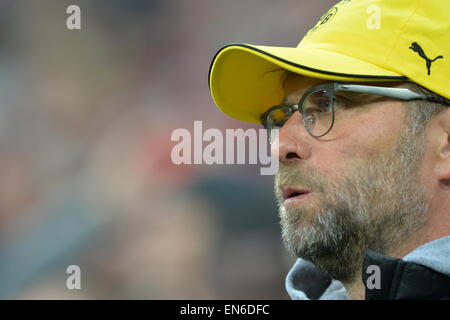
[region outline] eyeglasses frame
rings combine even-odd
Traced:
[[[292,106],[286,105],[277,105],[273,106],[267,110],[260,116],[261,123],[267,130],[267,117],[273,110],[284,108],[290,112],[289,116],[290,118],[295,111],[298,111],[302,114],[304,125],[308,132],[312,137],[319,138],[330,132],[334,125],[334,116],[335,112],[334,107],[334,102],[336,95],[336,91],[345,91],[350,92],[371,94],[381,96],[394,98],[407,101],[414,100],[424,100],[435,103],[449,105],[448,101],[445,98],[439,99],[435,97],[418,93],[406,88],[386,87],[351,84],[347,84],[334,82],[332,83],[320,84],[309,89],[304,93],[297,104]],[[309,130],[306,124],[307,117],[305,117],[303,106],[304,101],[308,96],[317,91],[323,91],[332,92],[332,121],[329,129],[324,133],[320,135],[313,135]]]

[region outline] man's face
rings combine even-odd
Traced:
[[[328,134],[320,138],[312,138],[304,128],[301,113],[295,112],[279,132],[279,142],[273,146],[279,150],[280,167],[275,179],[275,192],[279,205],[279,213],[285,245],[298,256],[311,261],[318,267],[334,278],[343,281],[351,281],[361,268],[364,252],[368,249],[387,254],[396,248],[424,224],[427,207],[427,198],[419,175],[423,154],[423,144],[419,138],[410,134],[405,112],[406,104],[400,100],[363,96],[357,107],[342,111],[336,118],[333,128]],[[307,89],[323,81],[302,77],[290,76],[285,83],[286,103],[295,105]],[[309,191],[300,197],[296,191]]]

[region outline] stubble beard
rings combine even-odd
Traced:
[[[423,154],[423,143],[417,143],[417,138],[406,131],[399,137],[394,149],[367,160],[353,160],[348,162],[347,168],[339,178],[332,181],[328,179],[316,169],[299,165],[295,167],[281,166],[275,178],[275,192],[279,205],[279,214],[283,241],[287,249],[297,256],[310,261],[321,270],[335,279],[345,282],[350,282],[361,272],[364,253],[369,249],[387,255],[403,243],[425,224],[428,205],[427,194],[420,181],[419,170]],[[314,191],[315,205],[283,208],[283,197],[279,188],[280,183],[300,187]]]

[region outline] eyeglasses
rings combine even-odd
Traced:
[[[443,100],[434,97],[417,93],[409,89],[348,84],[336,83],[328,83],[315,86],[305,92],[297,105],[290,106],[284,105],[277,105],[272,107],[261,115],[261,122],[268,132],[269,140],[272,145],[274,141],[277,133],[295,111],[302,113],[304,126],[312,137],[318,138],[323,136],[330,132],[335,122],[335,115],[337,110],[349,108],[358,104],[348,93],[362,93],[394,98],[404,100],[425,100],[436,103],[443,104],[447,103]]]

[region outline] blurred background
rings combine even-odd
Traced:
[[[210,63],[216,51],[227,43],[236,42],[280,46],[296,46],[302,36],[335,1],[321,0],[94,0],[89,1],[41,0],[0,0],[0,299],[288,299],[284,286],[284,278],[295,259],[282,246],[275,201],[272,191],[273,176],[261,176],[259,165],[173,165],[169,156],[176,143],[170,140],[173,129],[184,128],[193,131],[193,120],[203,120],[203,128],[251,128],[248,124],[229,118],[215,107],[209,93],[207,80]],[[81,30],[68,30],[66,7],[76,3],[81,9]],[[81,270],[81,290],[67,290],[66,284],[68,265],[78,265]]]

